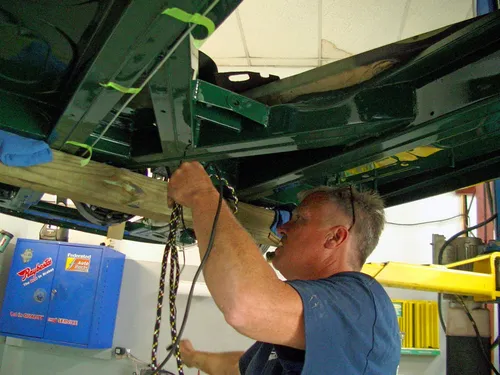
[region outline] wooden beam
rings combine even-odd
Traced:
[[[41,192],[53,194],[74,200],[130,214],[141,216],[159,221],[169,221],[171,211],[167,206],[167,184],[163,181],[154,179],[123,169],[92,161],[85,167],[80,166],[81,158],[73,155],[53,150],[54,159],[50,163],[29,167],[10,167],[0,163],[0,182]],[[275,244],[269,238],[269,230],[274,217],[273,211],[240,202],[237,218],[253,237],[257,243],[268,244]],[[188,225],[192,222],[191,211],[187,208],[184,213],[185,220]]]

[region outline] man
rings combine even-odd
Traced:
[[[313,374],[348,375],[352,374],[385,375],[396,373],[400,355],[400,343],[399,330],[393,306],[383,288],[372,278],[359,272],[366,259],[376,246],[384,224],[383,204],[378,196],[349,189],[336,190],[324,188],[304,194],[290,221],[279,228],[282,239],[272,263],[289,281],[282,282],[264,260],[256,244],[235,218],[227,205],[223,204],[217,224],[214,246],[204,269],[205,280],[215,302],[224,315],[226,321],[240,333],[258,341],[245,353],[205,353],[196,351],[187,340],[181,343],[182,356],[187,366],[194,366],[210,374]],[[191,209],[201,257],[205,254],[218,201],[218,193],[200,163],[185,163],[173,174],[168,187],[169,199]]]

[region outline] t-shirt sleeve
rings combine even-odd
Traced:
[[[338,277],[329,279],[309,281],[297,280],[288,282],[301,296],[304,309],[306,356],[302,374],[318,374],[323,373],[354,374],[363,373],[366,368],[369,355],[373,346],[374,329],[376,318],[375,304],[372,292],[365,283],[354,277]]]

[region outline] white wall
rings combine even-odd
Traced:
[[[123,241],[120,248],[127,256],[116,327],[115,344],[132,349],[132,353],[145,361],[149,361],[156,304],[156,294],[163,246]],[[102,374],[131,374],[135,369],[135,365],[125,360],[113,360],[108,352],[95,354],[108,359],[94,359],[80,350],[72,351],[62,350],[51,352],[42,344],[34,344],[25,349],[6,345],[0,369],[0,375],[15,374],[56,374],[73,375],[85,373]],[[448,237],[461,229],[461,219],[457,218],[441,223],[410,227],[387,225],[377,248],[369,258],[371,262],[395,261],[426,264],[432,262],[431,239],[433,233],[440,233]],[[193,303],[185,337],[189,337],[199,349],[210,351],[244,350],[251,344],[250,340],[241,336],[228,326],[211,298],[197,297]],[[460,214],[460,199],[451,193],[387,209],[388,222],[410,223],[440,219]],[[441,335],[442,354],[437,357],[402,357],[400,375],[445,375],[445,337]],[[37,238],[41,224],[7,216],[0,214],[0,227],[19,237]],[[435,300],[437,294],[388,288],[391,298]],[[70,230],[70,242],[97,244],[103,241],[103,237]],[[161,347],[165,348],[169,343],[168,319],[168,309],[164,309]],[[199,264],[199,257],[195,249],[186,251],[186,263],[193,266]],[[184,313],[185,296],[179,296],[179,317]],[[8,260],[9,251],[1,256],[0,264]],[[188,268],[183,277],[188,279],[193,270]],[[176,368],[171,361],[168,368],[172,371]],[[191,369],[185,374],[196,374]],[[5,267],[0,273],[5,276]],[[476,214],[472,209],[471,216]]]
[[[367,261],[372,262],[379,262],[392,261],[419,264],[432,264],[432,234],[442,234],[448,238],[462,229],[462,218],[458,217],[444,222],[415,226],[403,226],[387,224],[377,247]],[[387,222],[404,223],[412,223],[432,221],[450,217],[461,214],[461,199],[453,193],[449,193],[386,209],[386,218]],[[440,331],[441,356],[434,357],[402,356],[400,367],[400,375],[440,375],[446,373],[446,341],[444,332]],[[389,296],[394,299],[437,300],[437,293],[424,292],[391,288],[387,288]],[[471,222],[476,223],[476,215],[475,204],[473,204],[470,214]]]
[[[150,362],[153,328],[156,311],[156,299],[163,246],[146,244],[129,241],[123,241],[121,249],[127,255],[118,310],[114,341],[114,345],[130,348],[133,354],[145,361]],[[6,345],[1,342],[0,349],[4,352],[0,366],[0,375],[49,375],[53,374],[76,375],[87,373],[95,375],[107,374],[130,375],[135,371],[135,364],[129,360],[113,360],[109,350],[100,352],[59,348],[44,344],[27,342],[27,348]],[[251,340],[240,335],[227,324],[211,298],[205,297],[197,297],[193,300],[189,319],[184,336],[191,339],[197,348],[208,351],[246,350],[251,344]],[[24,220],[0,214],[0,227],[16,235],[5,254],[0,254],[1,274],[5,277],[16,238],[37,238],[42,224]],[[159,357],[164,357],[166,353],[165,349],[170,342],[168,305],[165,298],[162,323],[162,333],[160,343]],[[70,230],[70,242],[98,244],[105,238],[100,236]],[[199,264],[199,257],[193,249],[186,252],[186,264]],[[184,313],[186,295],[178,296],[178,315],[180,321]],[[175,363],[171,361],[166,368],[175,373]],[[193,275],[193,267],[187,267],[185,276]],[[0,291],[4,290],[6,280],[0,279]],[[185,374],[196,374],[195,369],[188,369]]]

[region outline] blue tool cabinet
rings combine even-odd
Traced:
[[[69,346],[92,349],[101,348],[110,348],[112,344],[118,303],[125,258],[125,255],[107,247],[64,243],[60,242],[19,239],[15,248],[0,319],[0,334],[13,337]]]

